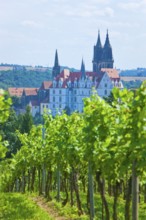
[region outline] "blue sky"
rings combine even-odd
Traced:
[[[58,49],[59,59],[60,65],[65,65],[71,67],[80,68],[82,56],[87,70],[92,70],[93,46],[97,42],[98,28],[100,31],[102,44],[104,44],[107,28],[109,31],[110,41],[113,49],[114,63],[115,67],[122,69],[128,69],[140,67],[146,67],[146,0],[71,0],[24,0],[0,0],[0,63],[12,63],[34,65],[53,66],[55,53],[55,50]]]

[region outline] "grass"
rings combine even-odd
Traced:
[[[52,220],[52,218],[48,216],[48,213],[47,213],[40,208],[25,195],[17,193],[0,193],[0,219],[3,220]]]
[[[81,216],[78,216],[78,212],[76,206],[71,207],[68,203],[64,208],[61,204],[61,203],[56,202],[56,200],[54,200],[50,202],[48,202],[48,204],[51,208],[51,206],[58,212],[60,216],[63,216],[67,218],[67,219],[78,220],[89,220],[89,216],[87,212],[86,203],[86,196],[85,194],[81,194],[82,207],[84,211],[85,214]],[[95,194],[97,195],[94,196],[95,212],[95,220],[99,220],[102,219],[102,204],[100,195]],[[118,220],[125,220],[124,214],[125,210],[125,201],[121,198],[123,197],[119,197],[118,200],[117,208]],[[146,204],[141,201],[141,202],[139,205],[139,220],[145,220],[146,218]],[[109,197],[107,194],[106,197],[108,202],[110,215],[110,216],[112,220],[113,206],[113,197]],[[105,211],[104,214],[104,219],[106,219],[105,216]],[[132,215],[132,211],[131,209],[131,213]],[[63,195],[62,196],[63,198]]]
[[[26,194],[26,195],[18,193],[0,193],[0,220],[48,220],[59,219],[57,218],[53,218],[49,217],[47,213],[40,208],[30,199],[38,196],[35,194]],[[49,207],[51,212],[58,214],[56,215],[62,217],[62,219],[77,220],[89,220],[89,216],[87,215],[86,200],[86,196],[85,194],[81,194],[82,206],[85,214],[81,216],[78,216],[78,212],[76,206],[71,207],[68,203],[64,208],[60,203],[56,202],[56,200],[52,200],[51,202],[45,202]],[[101,200],[99,195],[95,195],[94,199],[95,205],[95,220],[97,220],[102,219],[102,205]],[[117,211],[119,220],[124,220],[124,202],[122,198],[119,198],[118,203]],[[146,218],[146,204],[141,202],[139,209],[139,220],[145,220]],[[112,212],[113,198],[108,196],[107,196],[111,217],[112,220]],[[105,218],[105,212],[104,214],[104,220]]]

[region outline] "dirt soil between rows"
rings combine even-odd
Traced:
[[[70,218],[62,217],[64,216],[59,216],[59,214],[55,208],[55,206],[54,208],[52,203],[50,207],[49,204],[50,203],[47,203],[43,197],[39,196],[37,197],[30,198],[38,205],[38,206],[49,214],[49,217],[53,218],[55,220],[71,220]]]

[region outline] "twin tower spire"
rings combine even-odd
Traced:
[[[93,66],[93,70],[94,72],[98,72],[102,68],[113,68],[113,64],[114,62],[112,53],[112,49],[109,39],[108,29],[107,31],[106,38],[104,46],[102,46],[100,38],[100,33],[98,30],[98,37],[96,45],[95,44],[94,49],[93,62],[92,60]]]
[[[94,49],[93,62],[92,60],[93,66],[93,72],[97,72],[97,73],[103,68],[113,68],[113,64],[114,62],[113,57],[111,43],[110,45],[108,30],[107,31],[106,38],[104,46],[102,46],[100,36],[100,31],[98,31],[98,36],[96,45],[94,45]],[[55,55],[54,68],[53,66],[52,78],[56,77],[60,72],[61,68],[59,64],[58,53],[56,49]],[[85,65],[83,60],[82,58],[81,69],[81,77],[85,78]]]

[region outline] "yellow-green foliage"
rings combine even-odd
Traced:
[[[1,193],[0,196],[0,219],[3,220],[51,220],[52,218],[48,216],[48,214],[37,206],[24,195],[16,193]]]

